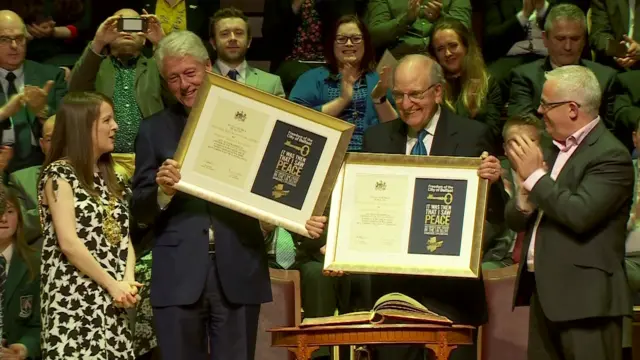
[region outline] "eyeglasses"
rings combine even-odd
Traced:
[[[11,45],[14,41],[19,45],[24,45],[26,42],[26,37],[23,35],[19,35],[14,37],[6,36],[0,36],[0,45],[4,45],[6,46]]]
[[[545,112],[549,111],[557,107],[567,104],[571,103],[575,103],[578,108],[580,108],[581,104],[571,100],[566,101],[552,102],[548,102],[542,98],[540,100],[540,108]]]
[[[416,91],[408,93],[405,93],[396,91],[392,91],[392,95],[396,103],[398,103],[404,100],[405,96],[406,95],[409,99],[409,100],[413,102],[417,102],[425,98],[427,92],[434,87],[440,83],[434,83],[424,90],[420,91]]]
[[[362,35],[355,35],[351,36],[341,35],[337,35],[335,41],[338,44],[345,44],[350,40],[352,44],[360,44],[363,40],[363,39]]]

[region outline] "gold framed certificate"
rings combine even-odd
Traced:
[[[196,103],[192,109],[174,158],[181,166],[181,179],[174,187],[179,190],[250,216],[282,227],[296,233],[308,236],[305,226],[306,221],[313,215],[322,215],[330,195],[353,132],[354,125],[231,80],[213,73],[207,73],[207,80],[201,85]]]
[[[488,181],[478,177],[477,170],[481,162],[480,158],[393,155],[381,154],[349,153],[346,157],[338,176],[331,199],[324,269],[357,273],[376,273],[465,277],[471,278],[478,277],[481,272],[482,240],[488,192]]]

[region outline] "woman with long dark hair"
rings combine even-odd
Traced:
[[[139,284],[134,279],[135,254],[129,238],[129,213],[126,198],[128,191],[122,179],[116,176],[110,152],[113,151],[115,134],[118,128],[113,115],[113,107],[109,99],[99,93],[71,93],[65,96],[57,113],[51,148],[44,163],[38,190],[41,220],[44,238],[42,253],[42,351],[44,359],[133,359],[133,348],[126,309],[136,305]]]
[[[443,18],[435,24],[429,49],[430,53],[443,68],[446,80],[444,101],[447,106],[459,115],[483,122],[491,128],[495,150],[501,150],[501,133],[502,129],[501,110],[503,103],[499,87],[488,72],[483,59],[481,50],[471,31],[460,21],[449,18]]]

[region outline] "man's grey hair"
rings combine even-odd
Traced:
[[[544,29],[547,33],[551,31],[555,22],[559,20],[565,20],[575,22],[579,22],[586,34],[587,26],[586,17],[584,13],[580,8],[575,5],[566,3],[564,4],[559,4],[552,7],[547,16],[544,25]]]
[[[431,64],[430,73],[429,77],[431,85],[436,84],[444,84],[445,82],[444,74],[442,66],[436,61],[434,59]]]
[[[405,62],[409,62],[413,64],[418,64],[424,67],[421,69],[423,69],[430,65],[429,74],[429,85],[438,84],[444,84],[445,80],[443,70],[440,64],[434,59],[429,56],[421,54],[411,54],[403,57],[396,65],[396,69]],[[395,77],[395,70],[394,75]]]
[[[173,31],[159,42],[154,54],[154,58],[160,72],[164,77],[163,66],[163,61],[165,57],[178,57],[191,56],[204,64],[209,59],[209,55],[201,39],[195,34],[189,31]]]
[[[558,94],[554,101],[574,101],[580,105],[581,110],[590,115],[594,118],[598,115],[601,102],[601,98],[602,92],[598,80],[593,72],[586,67],[578,65],[567,65],[555,69],[545,74],[546,79],[555,81],[555,93]]]

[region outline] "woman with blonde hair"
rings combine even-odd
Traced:
[[[501,95],[499,86],[490,75],[485,65],[481,51],[471,31],[463,24],[457,20],[449,18],[443,18],[435,24],[429,49],[430,53],[443,68],[446,80],[445,93],[445,104],[459,115],[483,122],[491,128],[492,142],[497,152],[502,148],[501,133],[503,122],[501,118],[501,110],[504,104]]]
[[[126,308],[134,307],[138,300],[137,292],[140,284],[134,281],[135,254],[129,238],[128,190],[122,179],[116,175],[110,153],[114,148],[114,139],[118,127],[114,119],[112,102],[103,95],[96,93],[67,93],[58,110],[50,150],[45,161],[38,188],[39,207],[44,239],[42,251],[41,284],[42,353],[44,359],[60,360],[67,359],[134,359],[133,348]]]

